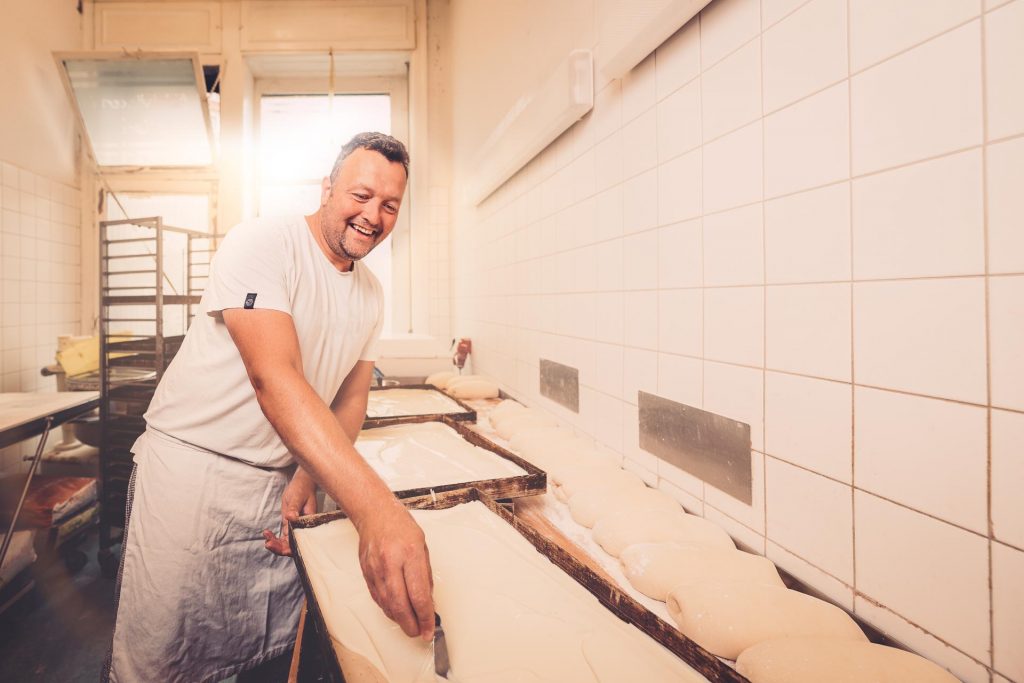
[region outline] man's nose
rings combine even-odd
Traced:
[[[363,205],[363,217],[375,228],[380,225],[380,219],[381,207],[379,202],[372,200]]]

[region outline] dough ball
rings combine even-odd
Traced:
[[[524,428],[513,435],[509,441],[510,448],[518,453],[523,453],[530,446],[554,443],[571,440],[575,438],[571,431],[557,426],[539,426]]]
[[[559,482],[565,492],[567,499],[571,499],[578,493],[585,490],[596,489],[604,490],[628,486],[639,487],[644,485],[640,477],[633,473],[614,466],[603,464],[595,465],[591,464],[576,468],[567,476],[562,477]]]
[[[574,520],[588,528],[593,527],[598,519],[606,515],[617,516],[630,510],[655,509],[671,512],[681,509],[679,503],[674,499],[663,492],[644,485],[640,487],[630,486],[607,489],[599,487],[592,487],[576,493],[569,501],[570,510]]]
[[[721,527],[700,517],[688,514],[679,507],[678,511],[669,512],[649,509],[631,511],[617,516],[605,516],[598,519],[593,529],[593,538],[607,552],[617,558],[626,547],[639,543],[660,542],[674,542],[730,549],[736,548],[733,541]]]
[[[445,389],[448,394],[455,398],[464,399],[476,399],[495,398],[499,396],[500,390],[499,386],[492,381],[485,379],[474,379],[461,381],[457,383],[449,382]]]
[[[850,640],[811,637],[807,638],[781,638],[761,642],[743,651],[737,659],[737,671],[755,683],[819,683],[824,680],[833,683],[957,683],[958,679],[940,666],[916,654],[892,647]]]
[[[552,427],[557,426],[557,421],[550,416],[531,410],[526,412],[518,413],[496,420],[492,420],[492,425],[500,436],[507,440],[519,432],[527,428],[540,427]]]
[[[510,399],[504,399],[487,413],[488,418],[500,417],[509,413],[527,410],[527,408],[517,401]]]
[[[431,374],[427,377],[425,381],[426,384],[435,386],[440,389],[444,389],[450,381],[458,376],[456,372],[452,371],[442,371]]]
[[[640,543],[625,548],[619,556],[626,577],[634,588],[654,599],[665,601],[669,590],[678,585],[716,580],[729,581],[743,581],[785,587],[775,565],[765,557],[733,549],[706,547],[690,544],[666,543]]]
[[[681,632],[717,656],[735,660],[742,651],[760,642],[780,637],[817,636],[867,642],[865,635],[849,615],[840,608],[806,594],[780,587],[746,582],[715,581],[680,585],[669,590],[667,596],[668,610]]]

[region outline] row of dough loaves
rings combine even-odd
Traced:
[[[454,398],[463,399],[474,399],[497,398],[500,390],[499,385],[492,379],[482,375],[460,375],[453,371],[443,371],[432,374],[426,378],[426,383],[434,386],[444,391]]]
[[[737,661],[737,669],[755,683],[817,683],[823,680],[856,683],[952,683],[957,680],[935,664],[909,652],[870,643],[846,611],[812,596],[786,588],[774,564],[765,557],[740,551],[722,528],[704,518],[686,513],[672,497],[648,486],[636,475],[619,467],[618,456],[559,426],[551,417],[507,399],[487,414],[495,430],[515,451],[547,472],[553,496],[567,504],[575,522],[592,529],[592,537],[607,553],[618,558],[629,581],[637,591],[664,602],[681,632],[717,656]]]

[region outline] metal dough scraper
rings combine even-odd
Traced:
[[[445,634],[441,622],[441,617],[435,612],[435,628],[432,645],[434,657],[434,663],[435,673],[439,676],[447,679],[450,669],[448,653]]]

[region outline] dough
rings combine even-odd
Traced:
[[[518,453],[522,453],[529,447],[538,445],[572,441],[575,437],[571,431],[557,426],[539,426],[524,428],[513,435],[509,442],[510,449]]]
[[[677,501],[663,492],[643,485],[638,487],[632,485],[609,488],[598,485],[581,490],[571,497],[568,502],[573,519],[580,524],[589,528],[593,527],[597,520],[605,515],[616,516],[632,510],[655,509],[670,512],[681,510]]]
[[[644,486],[643,481],[634,473],[606,464],[582,466],[575,468],[568,477],[562,477],[559,483],[566,503],[581,491],[597,488],[606,489],[622,486],[628,486],[639,487]]]
[[[439,422],[426,422],[368,429],[361,431],[355,446],[367,462],[394,491],[525,475],[524,469],[488,450],[472,445],[453,429]]]
[[[895,648],[876,644],[846,640],[810,637],[806,638],[781,638],[761,642],[745,650],[738,656],[736,669],[754,683],[819,683],[824,680],[833,683],[957,683],[958,679],[936,664],[916,654]]]
[[[473,379],[465,379],[456,383],[450,381],[445,388],[445,391],[454,398],[472,400],[490,398],[497,398],[500,393],[500,388],[497,384],[490,380],[479,378]]]
[[[451,681],[479,683],[618,683],[707,682],[704,678],[652,640],[608,611],[595,597],[547,559],[509,525],[476,501],[440,511],[412,510],[412,515],[425,533],[434,575],[435,609],[443,618],[451,664]],[[350,520],[338,520],[314,528],[294,530],[296,544],[348,683],[435,683],[431,644],[405,636],[397,626],[386,619],[370,597],[358,563],[358,538]]]
[[[522,404],[512,399],[504,399],[487,413],[488,418],[496,417],[500,417],[511,412],[518,412],[524,410],[528,410]]]
[[[436,391],[424,389],[395,388],[379,391],[370,391],[367,408],[367,417],[372,418],[452,413],[462,413],[467,410],[459,405],[449,397]]]
[[[619,555],[625,576],[634,588],[654,599],[665,601],[669,590],[678,585],[716,580],[733,581],[743,581],[785,587],[775,566],[768,558],[738,550],[706,547],[692,544],[664,543],[641,543],[626,547]]]
[[[532,462],[532,458],[545,462],[549,467],[541,467],[549,473],[549,479],[559,482],[574,470],[583,467],[601,466],[619,468],[621,463],[616,459],[606,457],[604,453],[613,453],[610,451],[598,450],[590,438],[576,436],[569,439],[561,439],[554,441],[530,440],[523,444],[522,453],[524,457]]]
[[[734,549],[735,545],[727,533],[714,523],[697,516],[687,514],[680,508],[676,513],[654,510],[636,510],[616,516],[606,516],[598,520],[593,529],[593,538],[606,552],[618,558],[625,548],[638,543],[651,542],[675,542],[730,549]]]
[[[670,615],[683,633],[717,656],[735,660],[742,651],[758,643],[775,638],[797,636],[817,636],[867,642],[865,635],[849,615],[840,608],[806,594],[780,587],[746,582],[714,581],[676,586],[668,591],[667,604]]]
[[[492,421],[492,425],[500,436],[507,440],[520,431],[528,428],[539,427],[552,427],[557,426],[557,422],[554,418],[536,411],[529,410],[522,412],[517,412],[511,415]]]
[[[425,384],[432,385],[440,389],[444,389],[449,382],[459,375],[453,371],[439,371],[428,376],[425,381]]]

